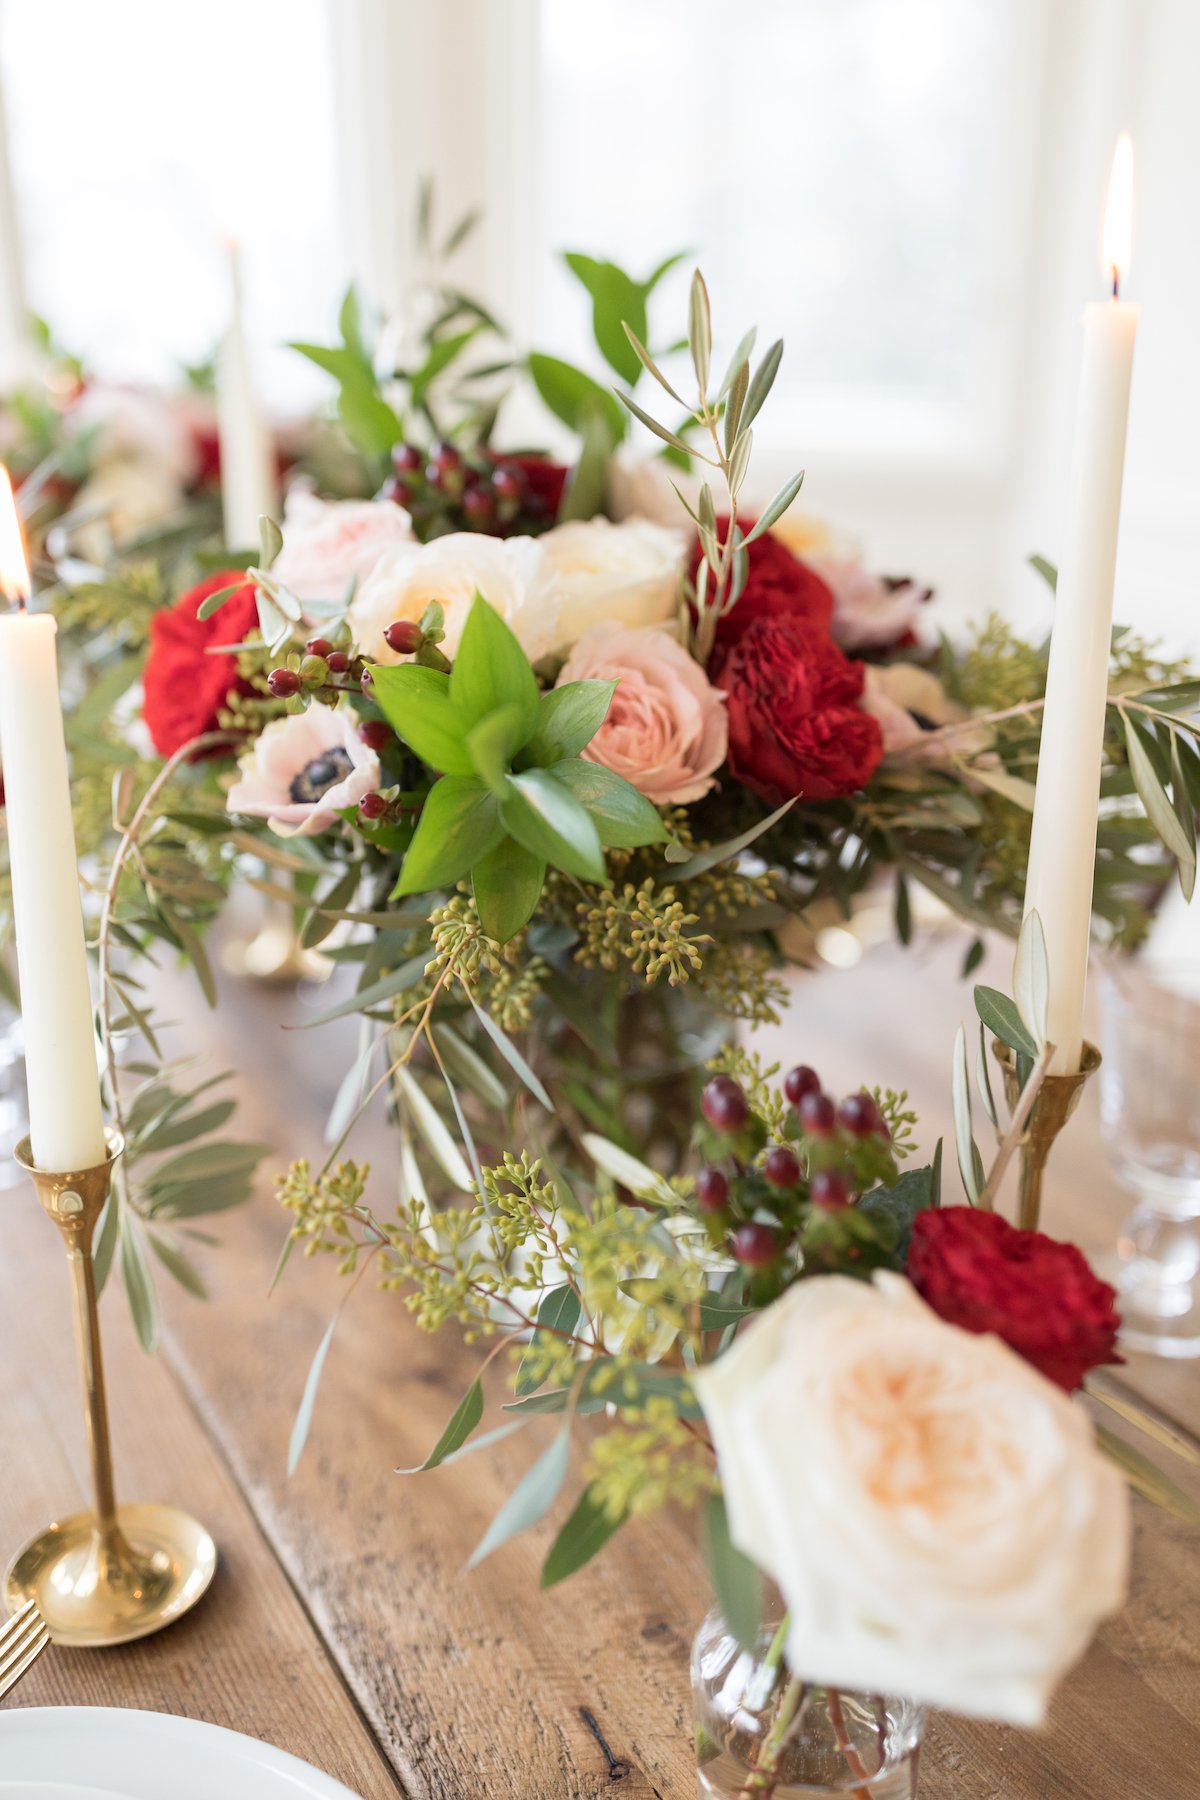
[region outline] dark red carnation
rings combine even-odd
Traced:
[[[817,573],[788,550],[770,531],[748,547],[749,568],[746,585],[733,610],[719,623],[716,635],[717,654],[736,643],[750,625],[760,618],[793,618],[828,629],[834,613],[834,593]],[[701,557],[698,541],[693,553],[691,572],[693,579]],[[728,518],[720,517],[717,523],[723,541],[728,527]],[[753,522],[743,516],[738,521],[746,532]]]
[[[995,1213],[962,1206],[924,1211],[915,1217],[906,1272],[923,1299],[945,1321],[974,1333],[994,1333],[1062,1389],[1073,1393],[1093,1366],[1122,1362],[1115,1349],[1120,1320],[1115,1310],[1116,1291],[1097,1277],[1078,1248],[1035,1231],[1019,1230]]]
[[[255,592],[240,570],[222,571],[185,593],[171,608],[160,612],[151,620],[149,654],[144,674],[144,717],[156,750],[163,756],[171,756],[192,739],[219,726],[219,715],[230,694],[241,687],[235,655],[210,654],[210,646],[240,643],[257,623]],[[197,618],[198,609],[206,598],[241,581],[242,585],[219,610],[204,622]]]
[[[760,615],[742,630],[730,647],[718,646],[709,674],[727,695],[728,763],[735,778],[763,798],[777,802],[797,795],[809,800],[821,800],[852,793],[864,786],[884,754],[879,723],[857,706],[864,680],[863,665],[846,657],[822,628],[793,615],[775,619]]]

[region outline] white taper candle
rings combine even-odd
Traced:
[[[1044,928],[1049,970],[1047,1035],[1055,1047],[1052,1072],[1071,1073],[1080,1067],[1119,519],[1129,400],[1138,308],[1116,298],[1120,276],[1127,265],[1131,196],[1131,150],[1123,137],[1115,161],[1105,233],[1105,261],[1113,282],[1113,299],[1086,307],[1082,369],[1075,432],[1068,517],[1057,585],[1024,911],[1037,910]]]
[[[50,615],[0,611],[0,748],[26,1056],[32,1150],[36,1166],[55,1174],[95,1167],[106,1159],[96,1046],[57,669],[55,621]],[[7,475],[0,464],[0,580],[7,600],[24,599],[28,581],[16,512]]]

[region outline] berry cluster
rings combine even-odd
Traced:
[[[531,488],[525,471],[517,460],[498,459],[489,451],[461,448],[446,440],[438,440],[428,452],[408,443],[397,444],[392,453],[394,472],[381,489],[380,498],[392,500],[410,512],[416,537],[424,541],[452,532],[470,531],[499,536],[535,534],[554,523],[546,498]]]
[[[708,1159],[697,1178],[696,1197],[715,1245],[723,1248],[756,1281],[760,1298],[783,1287],[802,1265],[818,1260],[823,1266],[860,1261],[864,1255],[856,1219],[850,1218],[856,1199],[873,1186],[893,1184],[898,1172],[888,1125],[875,1099],[864,1089],[837,1102],[825,1092],[814,1069],[799,1064],[783,1080],[783,1123],[770,1144],[767,1121],[754,1112],[744,1087],[728,1073],[714,1076],[702,1090],[700,1144]]]

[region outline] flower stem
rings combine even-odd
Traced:
[[[793,1676],[780,1696],[771,1726],[763,1742],[755,1762],[734,1800],[767,1800],[774,1794],[780,1779],[779,1761],[789,1738],[802,1721],[810,1696],[809,1683]],[[771,1648],[780,1643],[788,1625],[785,1619]]]
[[[831,1687],[826,1690],[827,1709],[837,1742],[838,1748],[850,1772],[862,1785],[851,1790],[855,1800],[871,1800],[868,1784],[872,1778],[851,1740],[847,1729],[839,1690]]]

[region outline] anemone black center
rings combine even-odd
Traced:
[[[353,767],[349,754],[341,747],[334,747],[311,760],[293,778],[288,788],[292,802],[308,804],[318,801],[330,789],[351,773]]]

